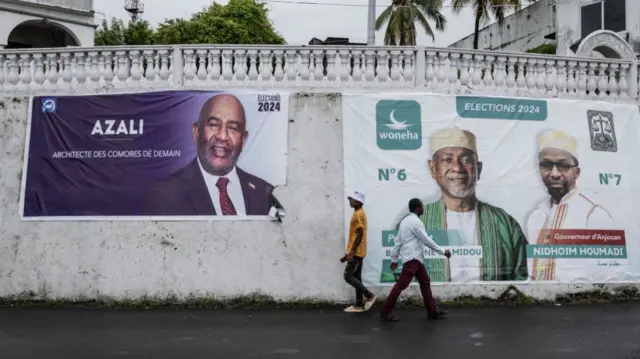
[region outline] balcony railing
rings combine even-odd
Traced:
[[[93,0],[21,0],[28,2],[39,3],[48,5],[59,6],[73,9],[84,10],[90,11],[93,10]]]
[[[200,88],[213,89],[240,87],[254,88],[309,89],[339,91],[343,89],[395,89],[460,94],[478,93],[533,97],[560,97],[615,100],[619,99],[636,100],[638,96],[638,78],[634,63],[622,60],[550,56],[521,53],[488,52],[456,49],[415,47],[247,46],[180,45],[168,46],[67,48],[0,51],[0,92],[17,94],[54,93],[87,93],[125,91],[132,89]]]

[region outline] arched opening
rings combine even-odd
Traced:
[[[627,42],[617,34],[608,30],[600,30],[592,33],[582,39],[575,54],[581,57],[589,57],[596,55],[595,57],[602,57],[597,55],[599,54],[603,57],[613,59],[636,60],[635,52]]]
[[[613,48],[608,45],[598,45],[586,50],[584,50],[576,55],[583,57],[588,57],[600,59],[626,59],[620,53],[618,49]]]
[[[622,56],[616,50],[611,48],[611,47],[604,45],[600,45],[602,46],[597,46],[593,48],[592,53],[596,53],[602,55],[602,57],[612,59],[622,59]],[[592,57],[600,57],[596,55]]]
[[[48,48],[55,47],[78,46],[79,42],[73,33],[61,25],[45,20],[31,20],[22,23],[15,27],[11,32],[8,37],[6,49],[29,48]]]

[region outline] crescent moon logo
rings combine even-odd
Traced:
[[[397,120],[396,119],[394,115],[395,110],[392,110],[389,116],[389,118],[390,124],[386,124],[384,125],[393,130],[399,130],[397,131],[405,130],[414,125],[410,124],[406,124],[406,120],[401,122]]]

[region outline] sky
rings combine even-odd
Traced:
[[[288,45],[306,45],[314,36],[322,40],[328,37],[348,37],[351,42],[367,43],[367,8],[368,0],[266,0],[270,18],[275,28],[285,39]],[[464,9],[460,15],[453,14],[448,0],[442,10],[448,21],[445,32],[436,32],[435,42],[418,27],[417,45],[445,47],[472,33],[474,23],[471,9]],[[165,0],[144,0],[144,12],[141,18],[148,21],[154,26],[168,18],[187,18],[212,2],[212,0],[185,0],[181,1]],[[97,22],[114,17],[128,20],[128,15],[124,9],[124,0],[94,0],[94,7]],[[390,0],[376,0],[376,17],[392,2]],[[376,45],[383,45],[384,30],[376,31]],[[216,0],[221,4],[226,4],[228,0]]]

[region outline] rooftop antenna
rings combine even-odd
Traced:
[[[144,11],[144,5],[143,0],[125,0],[125,4],[124,8],[129,14],[132,22],[134,22],[140,19],[141,15]]]

